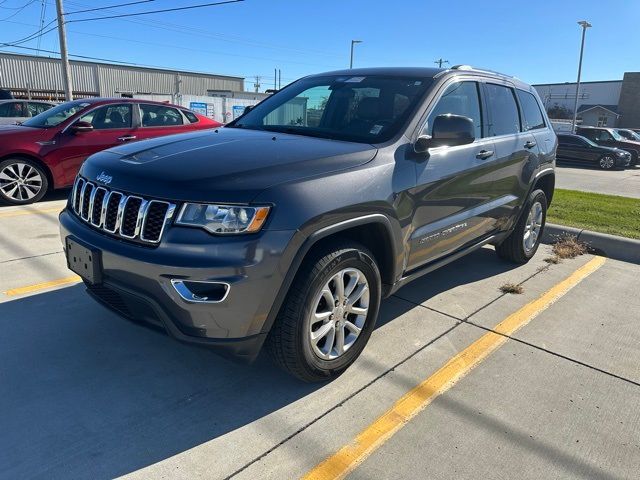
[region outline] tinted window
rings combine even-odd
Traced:
[[[108,105],[96,109],[81,117],[79,121],[87,122],[92,124],[94,128],[98,130],[103,129],[114,129],[131,128],[131,105]]]
[[[28,105],[28,109],[30,113],[31,116],[35,116],[51,108],[52,106],[53,105],[42,103],[35,103],[29,102]]]
[[[190,123],[197,123],[199,120],[197,116],[192,112],[187,110],[184,110],[182,111]]]
[[[28,116],[24,111],[24,106],[23,102],[7,102],[9,103],[0,104],[0,117],[24,117]]]
[[[513,89],[495,84],[486,84],[487,100],[491,114],[489,126],[489,135],[494,136],[518,133],[520,129],[519,113],[514,95]]]
[[[49,128],[58,125],[77,113],[90,107],[90,103],[80,99],[79,101],[69,102],[56,106],[26,121],[21,125],[25,126],[39,128]]]
[[[432,79],[377,75],[329,75],[306,78],[295,82],[257,105],[236,122],[227,127],[245,128],[367,143],[380,143],[388,140],[398,133],[416,107],[431,83]]]
[[[432,135],[433,125],[434,120],[438,115],[449,114],[461,115],[469,118],[473,121],[475,129],[475,138],[482,138],[482,126],[478,87],[477,82],[460,82],[449,85],[429,115],[427,122],[423,130],[423,134]]]
[[[584,146],[585,142],[578,138],[570,136],[559,135],[558,138],[560,146],[561,145],[565,145],[570,146],[568,145],[579,146]]]
[[[174,108],[161,105],[141,104],[140,107],[142,119],[142,127],[158,127],[182,125],[183,124],[183,120],[182,116],[178,110]]]
[[[538,103],[533,94],[524,91],[516,90],[522,110],[523,118],[523,130],[526,131],[543,128],[545,127],[544,119]]]

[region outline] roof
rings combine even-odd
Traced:
[[[617,111],[619,106],[615,105],[611,105],[591,104],[582,104],[578,109],[577,113],[582,113],[589,110],[597,108],[601,108],[605,110],[607,110],[614,114],[618,115]]]

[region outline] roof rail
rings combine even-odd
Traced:
[[[462,64],[458,64],[460,65],[455,65],[451,67],[452,70],[473,71],[488,73],[508,78],[516,78],[516,77],[496,71],[487,69],[476,68],[470,65]]]

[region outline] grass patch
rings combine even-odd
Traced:
[[[640,239],[640,199],[570,190],[556,189],[554,193],[552,204],[548,212],[547,221],[553,223],[636,239]]]
[[[555,256],[550,258],[555,258],[558,261],[552,262],[551,260],[547,263],[558,263],[560,259],[572,259],[586,253],[588,249],[586,244],[578,241],[577,237],[570,235],[566,235],[559,238],[553,245],[552,249]]]
[[[500,291],[505,294],[521,294],[525,291],[521,285],[510,283],[506,283],[500,287]]]

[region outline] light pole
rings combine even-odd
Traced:
[[[73,92],[71,71],[68,57],[66,35],[66,31],[63,6],[63,0],[56,0],[57,16],[58,27],[60,47],[63,78],[66,102],[73,100]]]
[[[581,21],[577,22],[582,28],[582,33],[580,53],[578,70],[576,86],[576,92],[575,97],[573,117],[572,128],[572,133],[575,133],[576,127],[577,118],[578,100],[581,77],[581,73],[583,56],[586,29],[593,26],[586,20]]]
[[[360,40],[351,40],[350,60],[350,67],[348,68],[352,69],[353,67],[353,61],[354,45],[357,44],[362,43],[362,41]]]

